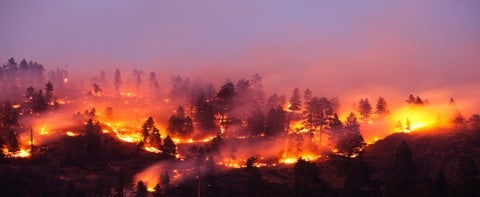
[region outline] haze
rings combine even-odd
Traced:
[[[320,95],[357,99],[361,96],[405,97],[409,94],[423,94],[445,100],[450,97],[456,97],[470,108],[479,104],[467,98],[479,98],[480,76],[480,22],[480,1],[473,0],[409,1],[394,2],[376,1],[358,1],[346,3],[342,1],[272,1],[230,2],[210,1],[134,1],[1,1],[0,6],[0,58],[4,62],[11,57],[18,59],[24,58],[40,62],[48,69],[66,66],[72,75],[80,73],[91,74],[103,69],[112,74],[115,67],[128,71],[134,68],[160,73],[158,77],[167,79],[174,74],[206,79],[222,84],[226,78],[234,80],[257,73],[263,76],[266,91],[288,94],[294,87],[309,88]]]

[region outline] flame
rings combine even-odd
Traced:
[[[67,135],[71,137],[74,137],[80,135],[76,133],[71,131],[67,131],[66,134]]]
[[[41,135],[49,135],[50,134],[49,131],[47,131],[45,127],[42,126],[39,133]]]
[[[69,79],[68,78],[64,78],[63,81],[64,83],[68,83]]]
[[[146,146],[144,149],[149,152],[156,153],[161,153],[162,151],[152,146]]]
[[[2,150],[5,156],[11,158],[26,158],[31,156],[31,154],[29,150],[22,148],[18,151],[16,152],[10,152],[7,148],[3,148]]]

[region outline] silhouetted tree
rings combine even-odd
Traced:
[[[120,90],[120,88],[123,82],[122,82],[120,70],[118,69],[115,70],[114,79],[114,83],[115,91],[119,92]]]
[[[99,94],[102,90],[98,84],[97,83],[94,83],[92,84],[93,88],[93,93],[95,94]]]
[[[102,144],[100,136],[101,132],[101,127],[99,123],[94,123],[92,119],[88,119],[87,123],[85,126],[85,130],[86,136],[85,134],[86,144],[86,154],[87,158],[92,159],[98,159],[102,152]]]
[[[141,82],[142,84],[142,78],[143,72],[139,70],[135,69],[133,69],[132,77],[133,77],[134,82],[137,94],[138,93],[140,92]]]
[[[337,147],[339,151],[349,157],[356,155],[361,151],[366,144],[360,132],[360,125],[354,113],[350,113],[350,114],[347,118],[344,128],[344,133],[339,140],[337,144]]]
[[[358,106],[359,112],[361,116],[361,119],[363,119],[365,123],[368,123],[368,120],[371,114],[372,108],[372,107],[368,99],[369,98],[364,98],[366,99],[361,99]]]
[[[196,103],[196,109],[195,118],[198,123],[200,128],[203,130],[211,131],[215,131],[216,130],[216,126],[214,108],[212,104],[205,96],[203,92],[198,95]]]
[[[1,121],[2,126],[7,127],[18,125],[18,119],[19,113],[8,100],[6,102],[2,104],[0,109]]]
[[[230,82],[226,82],[221,88],[217,94],[218,102],[220,117],[220,123],[223,127],[226,133],[227,129],[228,131],[228,127],[230,120],[228,116],[228,114],[232,109],[234,102],[234,97],[236,93],[235,90],[234,84]]]
[[[264,133],[265,131],[265,117],[260,109],[258,109],[254,111],[251,116],[247,118],[247,127],[250,132],[252,136],[258,136]]]
[[[322,136],[324,132],[323,130],[324,126],[328,125],[329,121],[332,117],[334,112],[331,103],[328,99],[324,97],[320,98],[316,97],[313,97],[307,104],[306,109],[304,112],[306,115],[306,119],[305,123],[308,130],[312,133],[318,130],[319,132],[320,137],[319,141],[321,142],[322,140]]]
[[[389,114],[390,113],[388,109],[388,105],[383,97],[379,97],[376,104],[376,109],[375,113],[379,114],[380,116],[384,116]]]
[[[457,112],[454,116],[452,121],[455,126],[456,129],[461,128],[463,128],[465,125],[466,121],[463,115],[459,112]]]
[[[171,136],[167,136],[164,140],[164,142],[161,149],[163,152],[164,153],[171,156],[175,156],[176,154],[176,146],[173,141],[170,137]]]
[[[294,112],[300,110],[301,108],[301,104],[300,97],[301,99],[300,90],[297,88],[295,88],[292,93],[292,95],[290,99],[290,103],[289,110],[294,111]]]
[[[169,173],[165,171],[164,174],[163,172],[160,178],[160,182],[162,189],[163,187],[166,192],[170,186],[170,177]]]
[[[48,109],[48,103],[44,95],[42,90],[38,90],[37,94],[36,92],[32,100],[32,110],[35,112],[42,112]]]
[[[269,136],[274,136],[280,134],[286,130],[287,123],[286,122],[286,115],[284,110],[280,106],[275,109],[272,108],[268,113],[268,114],[265,121],[265,134]]]
[[[153,197],[160,197],[164,196],[163,193],[163,192],[159,184],[156,184],[154,188]]]
[[[425,104],[425,101],[418,96],[414,97],[411,93],[406,101],[409,104],[421,105]]]
[[[147,197],[148,191],[147,192],[147,187],[144,183],[143,181],[139,181],[139,183],[138,181],[136,185],[135,189],[136,187],[135,193],[135,197]]]
[[[177,109],[177,110],[176,114],[171,116],[168,122],[167,130],[171,133],[174,133],[175,135],[182,136],[187,136],[191,134],[194,130],[193,123],[192,119],[189,116],[185,117],[184,107],[180,106]]]
[[[159,85],[156,74],[154,73],[156,72],[151,72],[149,75],[149,80],[148,78],[149,85],[150,87],[155,89],[159,87]]]
[[[309,105],[308,104],[311,100],[313,97],[313,95],[311,91],[307,88],[304,92],[304,97],[303,95],[305,105]]]
[[[281,96],[280,96],[276,94],[272,94],[267,100],[266,110],[267,108],[268,110],[272,108],[282,107],[286,104],[286,100],[283,95]]]
[[[142,134],[144,143],[155,147],[160,147],[161,143],[161,138],[159,130],[155,127],[153,118],[151,117],[150,116],[142,126]]]
[[[480,115],[478,114],[474,114],[469,118],[468,122],[471,128],[476,129],[480,129]]]
[[[7,143],[9,152],[16,152],[20,150],[19,139],[18,141],[18,136],[14,131],[13,129],[7,128],[8,135],[7,138]]]
[[[404,127],[403,131],[407,130],[405,131],[411,131],[411,123],[409,118],[406,119],[405,128]]]

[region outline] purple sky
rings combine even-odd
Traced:
[[[289,91],[295,87],[310,87],[315,93],[330,96],[371,94],[376,95],[390,91],[397,91],[401,94],[425,92],[440,89],[449,91],[444,95],[460,92],[480,90],[480,0],[383,1],[315,1],[262,0],[258,1],[180,1],[86,1],[0,1],[0,59],[5,63],[9,57],[30,59],[44,64],[51,69],[58,66],[69,65],[70,72],[97,72],[102,68],[109,72],[118,67],[128,72],[134,68],[161,73],[167,79],[172,73],[217,80],[218,84],[226,78],[236,80],[240,77],[248,77],[257,72],[265,77],[265,87],[273,91]]]

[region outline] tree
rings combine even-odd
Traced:
[[[208,101],[203,92],[198,95],[196,102],[196,107],[195,120],[199,123],[199,127],[203,130],[207,130],[213,131],[211,130],[216,130],[216,126],[214,109],[212,103],[213,102]]]
[[[339,140],[338,144],[337,145],[338,150],[346,156],[349,157],[356,156],[363,148],[366,144],[360,132],[360,125],[354,113],[350,113],[350,114],[347,118],[344,128],[345,128],[344,133]]]
[[[119,69],[117,69],[115,70],[114,79],[114,83],[115,91],[119,92],[120,90],[121,84],[123,83],[121,78],[121,74]]]
[[[307,103],[306,110],[303,112],[306,114],[306,118],[305,123],[308,130],[312,133],[313,133],[318,130],[320,135],[319,140],[321,144],[322,138],[322,136],[324,132],[323,130],[324,126],[328,125],[329,121],[332,117],[334,112],[330,102],[327,98],[323,97],[322,98],[314,97]]]
[[[313,97],[312,92],[307,88],[304,92],[304,101],[305,105],[309,105],[308,104]]]
[[[92,84],[93,88],[93,93],[95,94],[99,94],[102,90],[98,84],[97,83],[94,83]]]
[[[235,90],[234,84],[230,82],[226,82],[221,88],[217,94],[218,102],[220,117],[220,122],[221,126],[223,126],[225,133],[228,129],[228,125],[229,127],[230,120],[228,116],[229,112],[231,111],[233,106],[234,100],[233,100],[236,93]],[[226,133],[223,134],[226,135]]]
[[[7,127],[18,125],[18,119],[19,113],[13,106],[9,101],[6,101],[1,107],[0,109],[1,121],[2,126]]]
[[[141,80],[143,73],[143,72],[139,70],[135,69],[134,68],[132,75],[132,76],[134,80],[136,91],[137,93],[140,92],[140,86],[142,82],[141,83],[142,79]]]
[[[53,94],[54,88],[53,90],[53,85],[49,80],[45,86],[45,99],[47,103],[51,103],[53,98]]]
[[[160,182],[162,189],[163,187],[165,191],[166,190],[170,187],[170,176],[168,172],[166,171],[163,173],[162,174],[160,178]]]
[[[177,109],[177,110],[176,114],[172,115],[169,120],[168,123],[167,129],[170,133],[174,133],[176,135],[186,137],[184,136],[188,136],[192,134],[194,130],[193,124],[193,120],[189,117],[185,117],[184,107],[180,106]]]
[[[407,132],[411,131],[411,122],[409,118],[406,119],[405,127],[403,131],[409,131]]]
[[[154,188],[153,197],[160,197],[164,196],[163,193],[163,192],[159,184],[156,184]]]
[[[364,123],[368,123],[368,119],[369,119],[372,109],[372,107],[368,99],[369,98],[365,98],[360,100],[358,108],[359,108],[359,112],[361,116],[361,118],[366,122]]]
[[[136,197],[147,197],[148,191],[147,192],[147,187],[144,183],[143,181],[138,181],[136,185],[135,196]]]
[[[263,113],[259,108],[252,113],[252,115],[247,118],[247,127],[250,132],[252,136],[259,136],[263,133],[265,132],[265,117]]]
[[[156,74],[154,73],[156,72],[152,72],[149,74],[149,78],[148,80],[150,88],[154,88],[155,89],[159,87],[159,85]]]
[[[171,136],[167,136],[164,140],[164,143],[161,148],[163,153],[164,153],[171,156],[175,156],[176,154],[176,146],[173,141],[170,137]]]
[[[286,120],[286,116],[285,112],[282,107],[278,107],[274,109],[273,107],[269,112],[265,121],[265,134],[269,136],[274,136],[286,131],[286,125],[287,127]]]
[[[153,118],[151,117],[150,116],[142,126],[142,130],[143,142],[148,145],[156,147],[160,147],[161,143],[161,138],[159,130],[155,127]]]
[[[376,104],[376,109],[375,113],[381,115],[379,116],[384,116],[389,114],[390,113],[388,109],[388,105],[383,97],[379,97]]]
[[[469,118],[468,122],[471,128],[474,129],[480,129],[480,114],[474,114]]]
[[[457,112],[454,117],[452,121],[455,126],[456,129],[462,128],[464,126],[466,121],[463,115],[459,112]]]
[[[85,134],[86,146],[86,154],[87,158],[95,159],[99,157],[101,153],[102,149],[102,144],[100,135],[101,133],[101,127],[99,123],[94,123],[92,119],[88,119],[87,123],[85,126],[85,130],[86,136]]]
[[[48,103],[44,95],[42,90],[38,90],[37,94],[36,92],[32,100],[32,110],[35,112],[42,112],[46,110],[47,110],[48,104]]]
[[[8,148],[9,152],[16,152],[20,150],[19,139],[18,141],[18,136],[14,131],[13,129],[7,128],[8,134],[7,138]]]
[[[293,111],[293,112],[297,111],[301,109],[301,103],[300,98],[301,98],[300,94],[300,90],[297,88],[295,88],[292,93],[292,95],[290,99],[290,103],[289,110]]]

